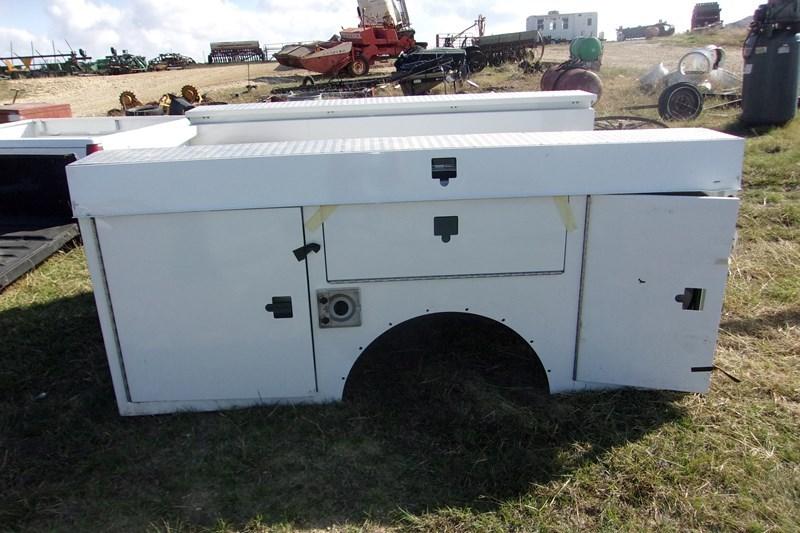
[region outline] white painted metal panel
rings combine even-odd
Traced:
[[[563,272],[566,235],[565,222],[553,197],[500,200],[340,206],[330,216],[324,225],[325,255],[328,281],[377,280],[430,277],[450,277],[484,275],[555,273]],[[453,235],[435,233],[442,229],[458,231]],[[437,219],[443,228],[437,228]]]
[[[0,154],[50,154],[75,153],[80,157],[84,156],[87,144],[101,144],[105,150],[165,147],[172,147],[184,144],[196,135],[198,129],[191,125],[186,118],[175,116],[159,116],[161,117],[79,118],[37,119],[0,125]]]
[[[692,368],[707,368],[712,365],[728,269],[728,259],[731,249],[739,203],[738,199],[673,196],[618,196],[591,198],[587,233],[576,377],[582,381],[648,388],[703,392],[708,388],[710,372],[693,372]],[[701,310],[685,310],[676,299],[687,287],[705,290]]]
[[[516,276],[385,281],[371,283],[329,284],[326,277],[325,258],[322,253],[310,255],[307,260],[312,294],[318,289],[360,287],[362,326],[350,328],[314,329],[316,357],[320,396],[317,401],[339,400],[351,366],[362,352],[377,338],[391,328],[407,320],[437,313],[466,313],[490,318],[511,328],[532,346],[545,369],[551,392],[558,393],[585,389],[591,386],[573,380],[576,331],[583,247],[583,234],[586,199],[582,197],[570,198],[570,206],[575,219],[576,230],[567,232],[564,274],[557,275]],[[322,242],[322,227],[307,232],[308,242]],[[312,322],[318,324],[318,308],[312,304]],[[382,254],[387,248],[383,247],[373,252]],[[311,210],[304,209],[307,218]]]
[[[197,135],[191,140],[190,145],[204,145],[357,138],[368,135],[372,137],[435,135],[553,131],[591,131],[594,126],[595,113],[592,108],[581,109],[492,111],[482,112],[479,121],[472,115],[462,113],[397,115],[387,118],[383,116],[316,118],[281,120],[247,121],[243,128],[243,122],[199,123]]]
[[[163,149],[100,152],[67,167],[74,214],[78,217],[271,207],[532,197],[674,192],[726,192],[739,190],[744,146],[743,139],[697,128],[637,131],[521,133],[395,138],[373,138],[218,146],[198,146]],[[431,177],[432,158],[457,157],[458,177],[444,187]]]
[[[336,99],[258,104],[242,104],[200,107],[187,112],[186,116],[194,125],[230,122],[265,121],[279,121],[299,119],[410,115],[431,114],[453,114],[535,110],[589,109],[596,100],[596,95],[582,91],[556,91],[548,92],[491,93],[451,95],[436,95],[370,98],[364,99]]]
[[[305,264],[297,261],[292,251],[304,244],[300,208],[164,215],[144,217],[112,217],[95,220],[130,397],[133,402],[289,398],[313,395],[316,387],[310,329],[308,290]],[[276,296],[291,297],[293,317],[277,319],[264,308]]]

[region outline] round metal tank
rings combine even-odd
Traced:
[[[543,76],[541,82],[541,87],[543,91],[552,91],[581,90],[595,94],[599,101],[602,95],[603,89],[603,84],[601,79],[596,73],[586,69],[580,68],[574,68],[567,70],[557,70],[559,69],[548,70]]]
[[[603,50],[603,46],[601,41],[594,37],[581,37],[581,38],[574,39],[570,45],[570,51],[571,57],[579,59],[582,61],[590,62],[597,61],[602,56]]]

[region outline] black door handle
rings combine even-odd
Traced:
[[[307,258],[310,253],[317,253],[321,250],[321,246],[316,243],[310,243],[302,247],[293,250],[293,252],[298,261],[301,262]]]

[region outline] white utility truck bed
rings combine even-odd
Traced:
[[[94,151],[133,148],[163,147],[183,144],[195,136],[195,128],[184,117],[162,117],[86,118],[36,119],[0,124],[0,290],[8,285],[44,260],[78,235],[78,229],[72,218],[71,207],[66,179],[66,165]]]
[[[445,134],[189,146],[98,153],[67,167],[74,212],[80,223],[119,409],[125,415],[221,409],[279,402],[326,402],[340,399],[352,366],[376,338],[408,320],[441,313],[465,313],[486,317],[510,328],[531,345],[531,364],[542,363],[552,393],[624,386],[703,392],[708,388],[739,202],[744,140],[706,129],[595,132],[588,131]],[[483,130],[499,129],[497,116],[466,112],[461,122]]]

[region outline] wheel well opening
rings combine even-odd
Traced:
[[[452,395],[497,395],[517,401],[531,395],[539,397],[548,392],[547,374],[531,343],[505,324],[482,316],[464,313],[436,313],[415,318],[394,326],[376,339],[364,350],[352,368],[345,383],[343,399],[350,402],[387,403],[420,401],[424,403]]]

